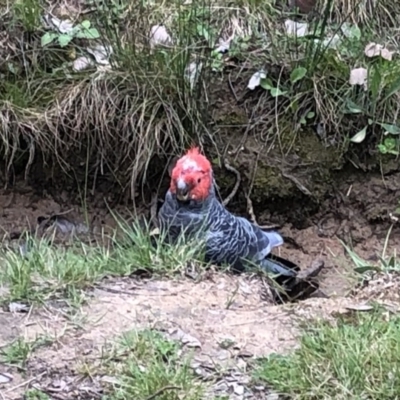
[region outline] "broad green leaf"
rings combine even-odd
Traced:
[[[89,29],[91,25],[91,22],[89,20],[85,20],[81,22],[80,26],[85,29]]]
[[[357,114],[359,113],[363,113],[363,109],[355,103],[349,99],[348,98],[346,102],[347,110],[345,110],[349,113]]]
[[[41,43],[42,47],[43,47],[52,42],[58,35],[56,33],[52,32],[48,32],[44,34],[41,39]]]
[[[96,39],[100,37],[100,35],[97,29],[95,28],[89,28],[91,29],[87,29],[79,31],[75,34],[75,37],[85,39]]]
[[[303,67],[298,67],[291,72],[290,79],[292,84],[304,78],[307,72],[307,69]]]
[[[60,47],[64,47],[68,45],[71,41],[73,38],[73,37],[67,34],[61,34],[58,36],[58,40]]]
[[[361,32],[360,28],[356,25],[354,25],[350,27],[349,31],[349,35],[352,39],[353,38],[360,40],[361,38]]]
[[[13,63],[10,62],[8,63],[7,64],[8,69],[11,73],[16,74],[17,74],[17,69]]]
[[[265,79],[261,79],[260,84],[261,87],[266,90],[270,90],[274,88],[274,87],[271,80],[267,78],[263,78]]]
[[[205,25],[200,24],[198,25],[197,26],[197,32],[199,36],[203,36],[205,40],[209,41],[210,37],[208,29],[204,26]]]
[[[395,125],[387,124],[383,123],[379,123],[381,126],[385,131],[385,133],[388,133],[394,135],[399,135],[400,133],[400,128]]]
[[[387,154],[388,151],[385,145],[383,144],[378,144],[378,146],[377,146],[380,153],[383,154]]]
[[[315,117],[315,113],[311,111],[308,113],[307,113],[306,117],[307,119],[311,119]]]
[[[350,140],[351,142],[356,143],[360,143],[365,140],[367,129],[368,126],[365,126],[365,127],[353,136]]]
[[[397,140],[395,138],[387,137],[389,138],[385,138],[384,143],[384,144],[387,149],[395,149],[397,146]]]
[[[284,91],[283,91],[278,88],[272,88],[270,91],[270,92],[272,96],[273,97],[277,97],[281,95],[284,95],[288,92]]]

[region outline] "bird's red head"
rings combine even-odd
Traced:
[[[175,194],[179,200],[184,201],[195,200],[200,201],[204,200],[209,196],[212,186],[212,181],[213,181],[211,164],[207,158],[201,154],[198,147],[193,147],[182,157],[177,162],[171,173],[170,191]]]

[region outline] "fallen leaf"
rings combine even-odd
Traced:
[[[22,303],[16,302],[11,302],[9,305],[9,311],[12,313],[24,312],[28,312],[30,308],[28,305]]]
[[[171,336],[174,340],[178,340],[182,342],[184,344],[189,347],[201,347],[201,344],[199,340],[193,336],[185,332],[179,328],[175,328],[177,329],[173,329],[169,332]]]
[[[365,126],[365,127],[353,136],[350,140],[351,142],[356,143],[360,143],[365,140],[367,129],[368,126]]]
[[[193,90],[193,88],[196,82],[197,78],[201,71],[202,67],[202,63],[192,62],[186,67],[185,72],[185,78],[189,80],[190,86]]]
[[[368,44],[367,44],[364,50],[365,55],[368,57],[372,57],[380,55],[380,53],[383,47],[382,45],[374,43],[370,43]]]
[[[326,47],[336,49],[342,41],[342,40],[338,34],[336,34],[332,36],[327,36],[322,42],[324,47]],[[318,40],[317,38],[316,41]]]
[[[155,25],[151,27],[150,34],[150,39],[149,43],[151,48],[153,48],[158,45],[171,45],[173,42],[171,37],[167,31],[164,25]]]
[[[151,232],[150,230],[149,236],[155,236],[160,235],[160,229],[158,228],[154,228]]]
[[[113,52],[112,46],[108,46],[98,45],[93,47],[88,47],[86,50],[93,56],[98,64],[103,65],[110,65],[109,58]]]
[[[221,53],[225,53],[229,50],[230,46],[231,39],[225,40],[224,41],[221,37],[219,40],[218,46],[216,49],[217,52]]]
[[[60,33],[64,34],[68,34],[72,32],[74,28],[73,22],[68,19],[62,20],[56,17],[51,17],[51,23],[57,28]]]
[[[350,71],[350,79],[349,81],[350,85],[363,85],[365,86],[367,81],[368,73],[367,69],[363,68],[357,68]]]
[[[393,56],[394,52],[390,51],[386,48],[384,48],[381,50],[381,54],[380,54],[382,58],[387,60],[390,61],[391,61]]]
[[[0,373],[0,384],[3,384],[8,383],[13,380],[13,377],[11,375],[3,373]]]
[[[235,383],[232,384],[232,385],[234,393],[239,396],[243,396],[245,391],[244,385],[243,387],[242,385]]]
[[[367,304],[356,304],[352,305],[346,306],[346,309],[354,311],[369,311],[373,310],[373,307]]]
[[[92,60],[89,57],[83,56],[76,59],[73,64],[73,70],[77,72],[80,71],[84,70],[91,66],[93,64]]]
[[[373,57],[380,56],[385,59],[391,62],[394,52],[390,51],[386,48],[380,44],[374,43],[370,43],[368,44],[367,44],[364,50],[364,52],[366,56],[371,58]]]
[[[308,31],[309,23],[305,23],[297,22],[289,19],[285,21],[285,26],[287,34],[292,35],[299,37],[303,37],[307,35]]]
[[[266,78],[266,73],[263,71],[259,71],[255,73],[254,73],[250,79],[247,87],[249,88],[247,89],[253,90],[260,85],[261,81],[261,80]]]

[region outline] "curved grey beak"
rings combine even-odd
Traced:
[[[187,184],[181,179],[180,178],[177,182],[177,191],[176,196],[178,200],[183,201],[184,201],[188,200],[189,192],[189,188]]]

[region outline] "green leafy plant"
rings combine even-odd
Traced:
[[[381,154],[390,154],[395,156],[399,156],[400,154],[400,142],[398,138],[390,137],[386,137],[383,141],[382,143],[378,144],[378,150],[379,150]]]
[[[210,58],[211,64],[211,68],[213,71],[220,72],[223,70],[224,66],[223,54],[217,51],[212,51],[211,56],[211,60]]]
[[[100,37],[99,31],[95,28],[91,27],[91,21],[85,20],[79,24],[74,27],[69,33],[48,32],[43,35],[41,39],[41,44],[43,47],[51,43],[55,40],[57,40],[60,47],[64,47],[68,45],[74,38],[89,39],[96,39]]]
[[[18,0],[13,3],[13,8],[15,19],[21,23],[26,31],[33,32],[40,26],[41,8],[40,4],[38,0]]]
[[[307,69],[303,67],[297,67],[291,72],[290,76],[290,80],[292,84],[293,84],[301,80],[305,77],[307,73]]]
[[[280,85],[275,86],[272,82],[272,80],[268,78],[265,78],[261,80],[260,85],[262,88],[270,92],[271,96],[274,97],[282,96],[287,94],[288,92],[288,90],[283,90],[278,86]]]
[[[311,120],[312,119],[315,117],[315,112],[311,111],[307,112],[302,118],[301,116],[300,123],[300,124],[305,125],[307,124],[307,120]]]

